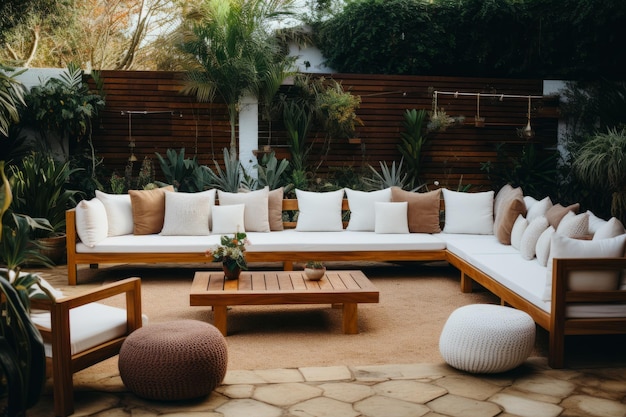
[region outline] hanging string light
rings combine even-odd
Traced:
[[[530,139],[534,137],[535,133],[531,125],[531,101],[532,99],[530,95],[528,97],[528,107],[527,120],[527,124],[522,130],[522,136],[527,139]]]

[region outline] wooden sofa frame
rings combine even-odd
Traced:
[[[446,250],[426,251],[348,251],[342,252],[330,251],[308,252],[247,252],[248,262],[282,262],[284,270],[293,270],[293,262],[305,262],[311,259],[330,261],[446,261],[459,270],[461,274],[461,291],[467,293],[472,291],[473,280],[501,299],[501,305],[509,305],[529,314],[537,324],[549,333],[549,365],[554,368],[563,368],[565,364],[565,336],[574,335],[626,334],[626,318],[586,319],[567,319],[565,312],[566,304],[571,302],[584,303],[626,303],[626,290],[603,292],[579,292],[567,291],[566,284],[568,275],[571,271],[590,270],[626,270],[626,258],[588,259],[554,259],[553,270],[552,311],[548,313],[499,283],[486,273]],[[76,253],[75,211],[70,209],[67,213],[67,244],[68,284],[77,285],[77,264],[122,263],[207,263],[205,253]],[[283,211],[298,211],[297,199],[283,199]],[[288,229],[296,226],[295,222],[286,221],[283,226]],[[348,200],[344,199],[342,207],[344,211],[349,210]],[[443,199],[440,208],[444,209]]]
[[[191,253],[76,253],[76,241],[77,243],[75,209],[66,211],[68,283],[70,285],[77,285],[77,266],[81,264],[95,265],[99,264],[128,263],[208,263],[204,252]],[[304,262],[314,259],[329,261],[433,261],[446,259],[446,250],[440,250],[428,251],[420,250],[402,252],[394,251],[347,251],[343,252],[331,251],[301,252],[291,251],[269,252],[246,252],[246,258],[248,262],[282,262],[284,270],[293,270],[293,262]],[[297,211],[298,207],[296,199],[283,199],[283,211]],[[285,229],[295,228],[296,222],[284,221],[283,225]],[[347,199],[344,199],[342,209],[346,212],[349,208]]]

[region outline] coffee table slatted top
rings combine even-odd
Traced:
[[[356,333],[357,303],[379,303],[379,291],[360,270],[329,270],[320,281],[309,281],[303,271],[243,271],[238,280],[225,280],[223,271],[208,271],[196,272],[190,293],[190,306],[213,306],[215,314],[215,325],[226,335],[226,307],[240,305],[316,304],[343,304],[344,328],[345,333]]]

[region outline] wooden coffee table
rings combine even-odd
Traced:
[[[226,337],[227,333],[227,307],[241,305],[317,304],[341,304],[343,308],[343,331],[347,334],[358,334],[358,303],[379,303],[379,291],[361,271],[353,270],[331,270],[319,281],[308,281],[303,271],[244,271],[238,280],[224,280],[224,272],[196,272],[190,292],[190,306],[212,306],[214,311],[214,324]]]

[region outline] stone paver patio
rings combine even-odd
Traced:
[[[87,384],[78,384],[76,390],[76,416],[183,416],[194,415],[210,417],[415,417],[423,416],[478,417],[498,416],[503,417],[521,416],[525,417],[578,416],[626,417],[626,368],[576,369],[555,370],[548,367],[545,358],[530,358],[521,367],[506,373],[494,375],[475,375],[455,370],[444,363],[438,364],[400,364],[350,367],[342,366],[263,370],[234,370],[228,372],[222,385],[207,397],[192,401],[174,402],[161,402],[144,400],[127,391],[118,374],[102,375],[100,380]],[[38,404],[27,413],[31,417],[50,417],[52,408],[52,397],[49,388]],[[80,382],[80,373],[75,376],[76,382]]]

